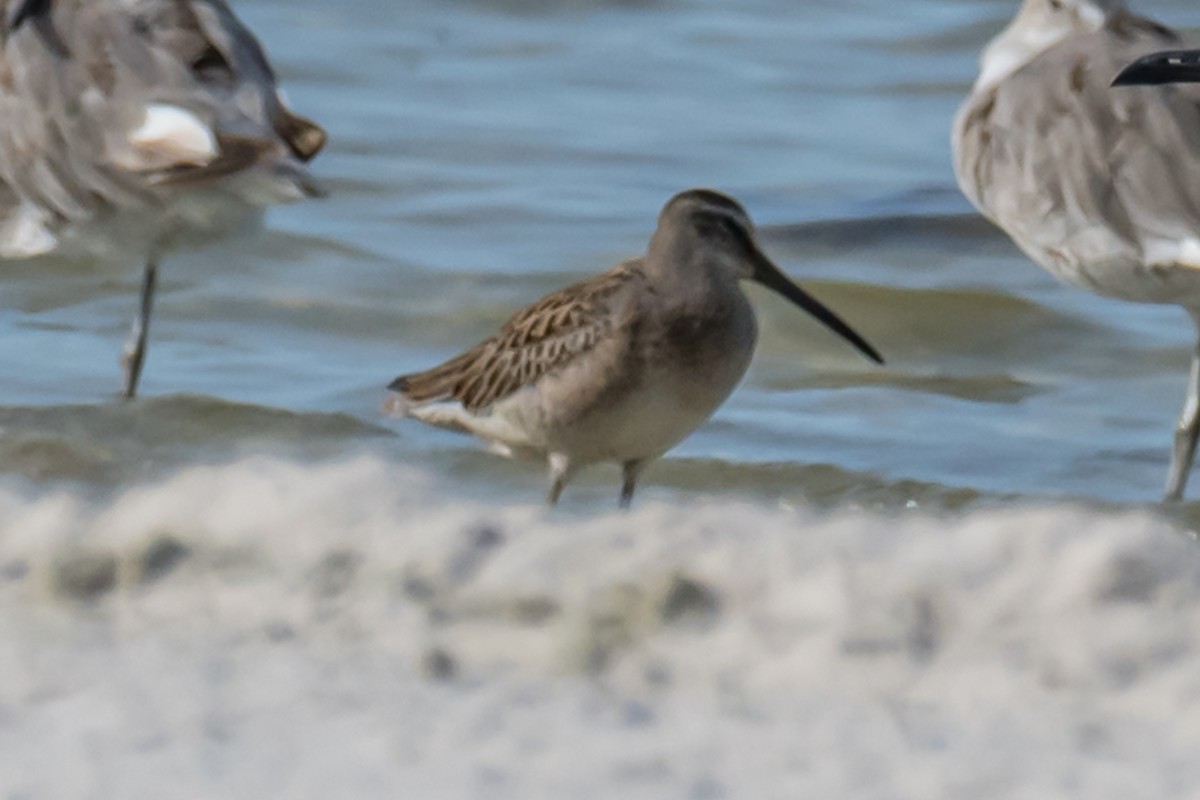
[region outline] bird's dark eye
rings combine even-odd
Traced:
[[[709,213],[703,213],[699,216],[698,223],[698,227],[709,237],[715,239],[728,239],[730,236],[730,231],[726,221],[721,216]]]
[[[1063,6],[1062,0],[1049,0],[1049,4],[1052,9],[1056,11],[1062,10]]]
[[[202,81],[211,82],[228,80],[232,73],[232,67],[222,53],[214,46],[209,44],[197,58],[190,65],[192,72]]]

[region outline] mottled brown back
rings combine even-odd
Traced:
[[[635,284],[645,287],[640,258],[623,263],[605,273],[569,286],[544,298],[510,318],[498,333],[443,364],[427,371],[399,377],[388,387],[416,403],[454,399],[470,412],[479,411],[560,368],[591,349],[609,333],[616,320],[610,309]]]

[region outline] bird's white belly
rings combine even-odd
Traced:
[[[203,192],[179,197],[158,208],[120,212],[64,230],[60,237],[61,245],[58,252],[68,255],[85,254],[98,259],[128,260],[138,255],[161,254],[175,249],[193,247],[252,232],[261,226],[264,213],[262,208],[245,204],[235,197],[216,192]]]
[[[253,232],[261,228],[266,206],[300,199],[304,194],[293,181],[265,170],[248,170],[213,186],[183,189],[154,204],[112,209],[93,218],[52,223],[48,215],[35,207],[22,205],[0,224],[0,258],[26,258],[49,254],[71,259],[84,258],[100,263],[123,264],[134,263],[178,249],[195,247]]]
[[[476,418],[468,428],[517,454],[538,457],[556,452],[568,455],[574,464],[657,458],[679,442],[711,416],[742,379],[754,347],[752,338],[746,347],[728,352],[697,370],[680,369],[661,364],[629,387],[605,395],[597,402],[583,409],[561,401],[566,383],[583,379],[571,370],[520,391],[497,404],[486,418]]]
[[[1139,249],[1128,246],[1114,247],[1103,241],[1092,242],[1078,235],[1071,239],[1067,248],[1032,247],[1027,250],[1033,258],[1061,281],[1105,296],[1137,302],[1177,304],[1193,308],[1200,307],[1200,244],[1194,240],[1148,242]]]

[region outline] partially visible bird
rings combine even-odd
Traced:
[[[788,298],[875,361],[883,363],[877,351],[842,320],[790,280],[760,251],[748,213],[733,198],[708,189],[692,189],[676,195],[663,208],[646,254],[549,295],[514,315],[496,334],[432,370],[398,377],[389,387],[395,394],[386,409],[440,427],[477,435],[502,454],[547,460],[550,474],[549,504],[555,504],[568,481],[584,466],[612,460],[623,467],[622,508],[630,504],[640,472],[708,418],[740,382],[750,362],[758,333],[754,313],[738,282],[753,280]]]
[[[134,397],[144,361],[159,259],[174,249],[214,241],[258,226],[266,206],[313,196],[320,190],[304,165],[323,148],[327,135],[317,124],[291,112],[277,91],[276,77],[260,45],[222,0],[0,0],[4,47],[0,52],[0,258],[25,259],[50,254],[99,262],[136,260],[144,265],[140,307],[123,354],[123,396]]]
[[[1158,23],[1130,12],[1120,0],[1025,0],[1015,18],[983,51],[978,79],[956,116],[952,128],[954,166],[960,188],[977,209],[1007,233],[1030,258],[1064,282],[1110,297],[1139,302],[1179,304],[1200,324],[1200,106],[1195,95],[1165,87],[1136,91],[1111,91],[1110,84],[1121,68],[1140,56],[1178,43],[1178,34]],[[1194,355],[1187,401],[1177,429],[1165,495],[1170,500],[1182,498],[1200,430],[1200,343]]]
[[[1113,80],[1112,86],[1149,86],[1200,82],[1200,49],[1160,51],[1148,54],[1127,65]]]

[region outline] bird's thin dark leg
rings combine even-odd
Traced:
[[[142,283],[139,312],[134,318],[131,330],[122,352],[121,361],[124,373],[123,397],[130,400],[135,396],[146,353],[147,340],[157,277],[157,265],[153,260],[146,265]]]
[[[574,470],[567,456],[557,453],[551,453],[548,459],[551,481],[551,487],[547,499],[548,506],[556,506],[567,483],[574,474]]]
[[[623,463],[623,481],[622,490],[619,503],[619,507],[626,510],[630,508],[636,486],[637,479],[645,464],[644,461],[636,460]]]
[[[1176,427],[1173,457],[1166,488],[1165,501],[1177,501],[1182,499],[1194,458],[1200,431],[1200,340],[1193,352],[1185,405]]]

